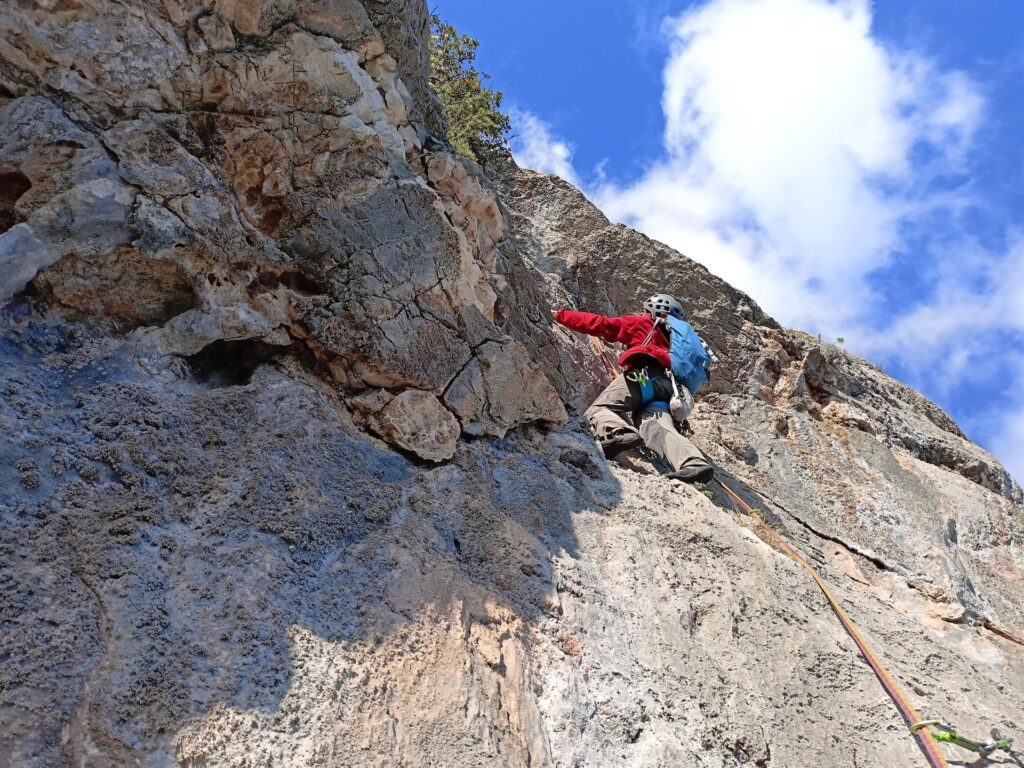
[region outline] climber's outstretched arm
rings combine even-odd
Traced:
[[[593,313],[561,309],[551,313],[555,321],[571,329],[585,334],[599,337],[611,343],[624,343],[628,341],[623,335],[627,329],[621,318],[613,318]]]

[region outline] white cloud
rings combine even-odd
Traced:
[[[608,214],[684,251],[754,296],[782,322],[850,337],[874,295],[868,276],[889,264],[906,219],[948,201],[916,191],[928,186],[921,179],[956,168],[981,116],[982,100],[975,86],[963,73],[943,71],[918,52],[888,50],[871,36],[869,6],[860,0],[714,0],[666,23],[673,44],[664,73],[665,158],[638,181],[625,187],[607,185],[590,192]],[[913,153],[924,144],[932,149],[927,168],[915,166]]]
[[[1024,233],[1011,233],[1005,254],[993,254],[979,246],[971,247],[962,242],[944,252],[937,253],[937,284],[927,303],[916,307],[893,319],[885,328],[885,332],[866,343],[869,353],[895,357],[922,371],[943,362],[942,373],[952,383],[974,370],[984,372],[987,358],[1005,347],[996,337],[1004,336],[1024,338]],[[952,339],[959,339],[959,354],[951,355]],[[1020,380],[1024,382],[1024,363],[1019,368]],[[996,357],[1001,360],[1004,356],[997,352]]]
[[[1001,420],[1001,425],[992,438],[991,443],[992,450],[997,454],[1006,468],[1015,479],[1024,478],[1024,402],[1019,402],[1014,410],[1004,414]],[[1024,380],[1024,371],[1022,371],[1020,380]]]
[[[510,114],[514,138],[511,147],[514,159],[522,167],[548,174],[556,175],[577,186],[581,185],[572,164],[572,147],[564,141],[553,137],[549,125],[530,112],[516,109],[511,109]]]

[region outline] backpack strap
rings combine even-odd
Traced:
[[[650,331],[643,342],[641,346],[647,346],[651,342],[659,324],[663,319],[659,317],[655,317],[654,322]]]

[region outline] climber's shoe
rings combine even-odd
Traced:
[[[699,465],[685,466],[678,470],[668,473],[666,477],[672,479],[678,479],[688,483],[706,483],[713,479],[714,475],[714,469],[711,465],[705,464],[697,464]]]
[[[624,451],[639,448],[642,444],[642,440],[636,432],[622,431],[613,434],[600,440],[601,446],[604,454],[606,458],[611,459]]]

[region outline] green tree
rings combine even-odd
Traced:
[[[510,128],[509,117],[501,111],[502,94],[483,85],[490,77],[476,69],[474,63],[479,42],[470,36],[460,33],[451,25],[444,22],[435,14],[431,18],[430,85],[442,102],[445,119],[448,125],[448,141],[457,151],[484,165],[490,158],[506,153]]]

